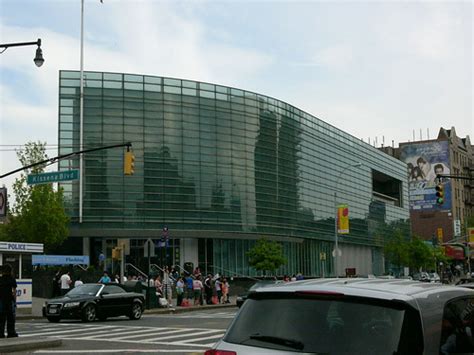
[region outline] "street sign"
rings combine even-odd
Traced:
[[[321,252],[319,253],[320,257],[321,262],[322,261],[326,260],[326,254],[325,252]]]
[[[457,220],[454,220],[454,235],[457,236],[461,236],[461,221],[459,219],[455,219]]]
[[[154,257],[155,255],[155,245],[152,239],[148,239],[144,244],[144,257],[148,257],[148,251],[150,251],[150,257]]]
[[[0,217],[5,217],[6,215],[7,196],[7,189],[5,188],[0,188]]]
[[[27,184],[30,185],[41,184],[45,184],[55,182],[75,180],[79,179],[79,170],[70,170],[66,171],[62,171],[46,173],[37,174],[29,175],[27,177]]]

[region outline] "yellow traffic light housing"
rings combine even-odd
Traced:
[[[435,189],[436,191],[436,204],[438,205],[442,205],[444,202],[444,187],[442,183],[438,183]]]
[[[133,153],[134,152],[128,151],[125,152],[124,161],[124,174],[127,175],[133,175],[134,173],[135,157]]]

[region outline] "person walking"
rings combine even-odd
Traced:
[[[187,300],[192,299],[193,299],[194,294],[193,293],[193,280],[192,276],[188,273],[185,278],[186,292],[186,296]]]
[[[52,298],[57,297],[61,295],[60,280],[61,275],[60,270],[58,270],[53,278],[52,285]]]
[[[15,330],[16,298],[16,292],[17,284],[13,274],[11,265],[6,264],[1,267],[0,286],[0,338],[5,338],[5,323],[7,327],[7,337],[19,337]]]
[[[183,277],[178,277],[176,284],[177,302],[177,306],[181,306],[182,304],[184,292],[184,282],[182,278]]]
[[[99,279],[98,283],[100,283],[107,284],[111,282],[111,278],[109,276],[107,271],[104,271],[103,276]]]
[[[80,276],[79,275],[74,283],[74,288],[79,287],[77,286],[83,285],[83,281],[82,281]]]
[[[229,288],[229,284],[226,278],[224,277],[222,281],[221,290],[222,288],[222,304],[229,303],[229,294],[228,296]]]
[[[63,296],[68,292],[69,292],[72,282],[71,276],[69,271],[68,271],[61,275],[60,280],[61,292],[61,296]]]
[[[215,286],[217,298],[217,303],[215,304],[219,304],[221,303],[222,293],[222,284],[220,276],[215,282]]]
[[[209,273],[205,279],[204,282],[204,289],[206,301],[206,304],[212,304],[212,296],[213,292],[212,287],[212,274]]]
[[[201,300],[203,285],[201,280],[201,276],[197,276],[193,281],[194,302],[194,305],[201,305]]]
[[[172,284],[170,276],[168,267],[166,266],[165,265],[163,272],[163,292],[164,296],[167,300],[168,304],[168,307],[171,307],[172,303]]]

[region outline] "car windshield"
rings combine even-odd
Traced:
[[[87,295],[96,295],[102,286],[103,285],[89,284],[84,284],[78,286],[74,288],[66,294],[66,296],[71,297],[75,297]]]
[[[281,298],[277,297],[247,300],[227,333],[223,341],[237,344],[288,351],[318,353],[385,354],[403,353],[407,346],[412,346],[413,354],[418,353],[413,349],[421,347],[419,343],[414,346],[413,341],[420,341],[421,336],[416,340],[410,338],[419,334],[412,329],[419,323],[413,320],[413,315],[408,320],[407,311],[399,304],[377,304],[363,303],[359,301],[326,299],[303,298]]]

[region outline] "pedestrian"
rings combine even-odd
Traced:
[[[229,284],[226,278],[224,277],[222,281],[221,290],[222,288],[222,303],[230,303],[229,300],[228,296],[229,288]]]
[[[83,285],[83,281],[82,281],[80,276],[79,275],[74,283],[74,288],[79,287],[77,286]]]
[[[64,273],[60,278],[61,296],[63,296],[68,292],[69,292],[72,282],[71,276],[69,271],[65,272]]]
[[[154,281],[154,286],[156,290],[156,295],[158,298],[162,298],[163,297],[163,293],[161,279],[159,275],[157,275]]]
[[[219,304],[221,303],[222,293],[222,285],[221,278],[217,278],[215,282],[215,286],[217,297],[217,302],[215,303]]]
[[[194,301],[194,305],[196,306],[201,304],[201,300],[203,285],[201,280],[201,276],[197,276],[195,280],[194,278],[193,285]]]
[[[61,275],[60,270],[58,270],[53,278],[52,285],[52,298],[57,297],[61,295],[60,280]]]
[[[177,306],[181,306],[182,304],[184,293],[184,282],[182,278],[183,277],[178,277],[176,284],[177,302]]]
[[[166,266],[165,265],[163,272],[163,294],[164,298],[166,298],[168,302],[168,306],[171,307],[172,303],[172,284],[168,267]]]
[[[0,338],[5,338],[5,323],[7,327],[7,337],[18,337],[15,328],[16,302],[16,293],[17,283],[13,274],[11,265],[6,264],[1,267],[0,286]]]
[[[189,301],[189,299],[193,299],[194,295],[193,290],[193,279],[189,272],[185,278],[186,292],[186,297]]]
[[[104,271],[103,276],[99,279],[98,283],[100,283],[107,284],[111,282],[111,280],[109,276],[107,271]]]
[[[117,274],[116,273],[114,280],[115,283],[120,284],[120,276]]]
[[[213,292],[212,285],[212,274],[209,273],[205,279],[204,282],[204,290],[205,294],[206,304],[212,304],[212,296]]]

